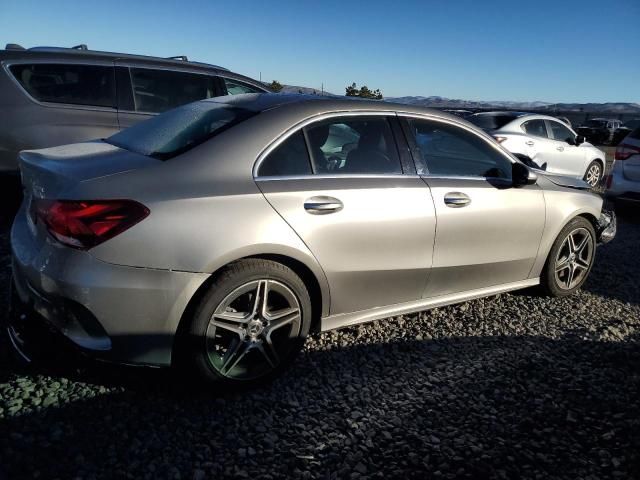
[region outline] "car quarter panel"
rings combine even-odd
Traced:
[[[544,231],[541,239],[537,257],[529,276],[531,278],[539,277],[555,240],[564,226],[574,218],[580,215],[586,215],[592,219],[598,219],[601,212],[603,201],[599,195],[583,190],[578,190],[557,186],[543,175],[539,175],[538,184],[542,187],[546,205],[546,217]]]

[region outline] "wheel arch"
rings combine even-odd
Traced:
[[[312,306],[312,317],[311,332],[319,332],[321,327],[321,318],[328,313],[329,294],[328,287],[324,289],[317,276],[311,268],[299,259],[284,254],[270,253],[261,253],[239,257],[225,263],[216,269],[197,289],[188,302],[178,322],[173,342],[172,357],[178,345],[178,340],[184,332],[188,324],[188,319],[192,317],[196,309],[222,270],[232,263],[243,259],[261,259],[274,261],[282,264],[290,268],[301,278],[309,290]]]

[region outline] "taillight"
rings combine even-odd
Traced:
[[[615,160],[625,160],[633,155],[640,154],[640,147],[638,147],[626,144],[622,144],[617,147],[615,154]]]
[[[494,136],[494,138],[497,142],[501,144],[502,143],[507,140],[507,137],[498,136]]]
[[[148,216],[150,212],[143,204],[130,200],[89,200],[85,201],[63,200],[40,200],[34,200],[34,208],[37,219],[42,221],[51,235],[64,245],[83,250],[89,249],[125,231]]]

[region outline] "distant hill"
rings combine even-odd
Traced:
[[[640,103],[617,103],[613,102],[605,103],[557,103],[538,101],[527,102],[507,101],[478,101],[448,98],[439,96],[403,96],[401,97],[385,97],[384,100],[392,102],[436,108],[481,110],[498,109],[546,112],[588,112],[592,114],[599,113],[640,114]],[[321,95],[333,97],[342,96],[316,88],[290,85],[284,85],[282,93],[294,94],[298,93],[312,95]]]
[[[497,101],[476,101],[453,99],[437,96],[431,96],[427,97],[419,96],[404,96],[406,97],[385,98],[385,100],[399,103],[439,108],[462,109],[496,109],[549,111],[578,112],[587,112],[596,113],[600,112],[617,113],[640,113],[640,104],[634,103],[554,103],[537,101],[531,102]]]

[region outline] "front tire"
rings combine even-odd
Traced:
[[[312,312],[310,296],[305,285],[298,275],[286,266],[273,261],[261,259],[245,259],[230,264],[219,273],[196,309],[193,316],[179,338],[179,367],[188,369],[204,382],[232,386],[251,385],[271,380],[281,374],[291,363],[301,349],[310,329]]]
[[[603,175],[603,168],[602,164],[598,161],[594,159],[589,165],[586,170],[585,174],[583,178],[586,183],[592,188],[595,188],[599,184],[601,179]]]
[[[541,285],[548,295],[555,296],[564,296],[572,294],[584,284],[591,270],[595,257],[596,240],[594,228],[588,220],[582,217],[576,217],[565,226],[556,239],[551,249],[541,276]]]

